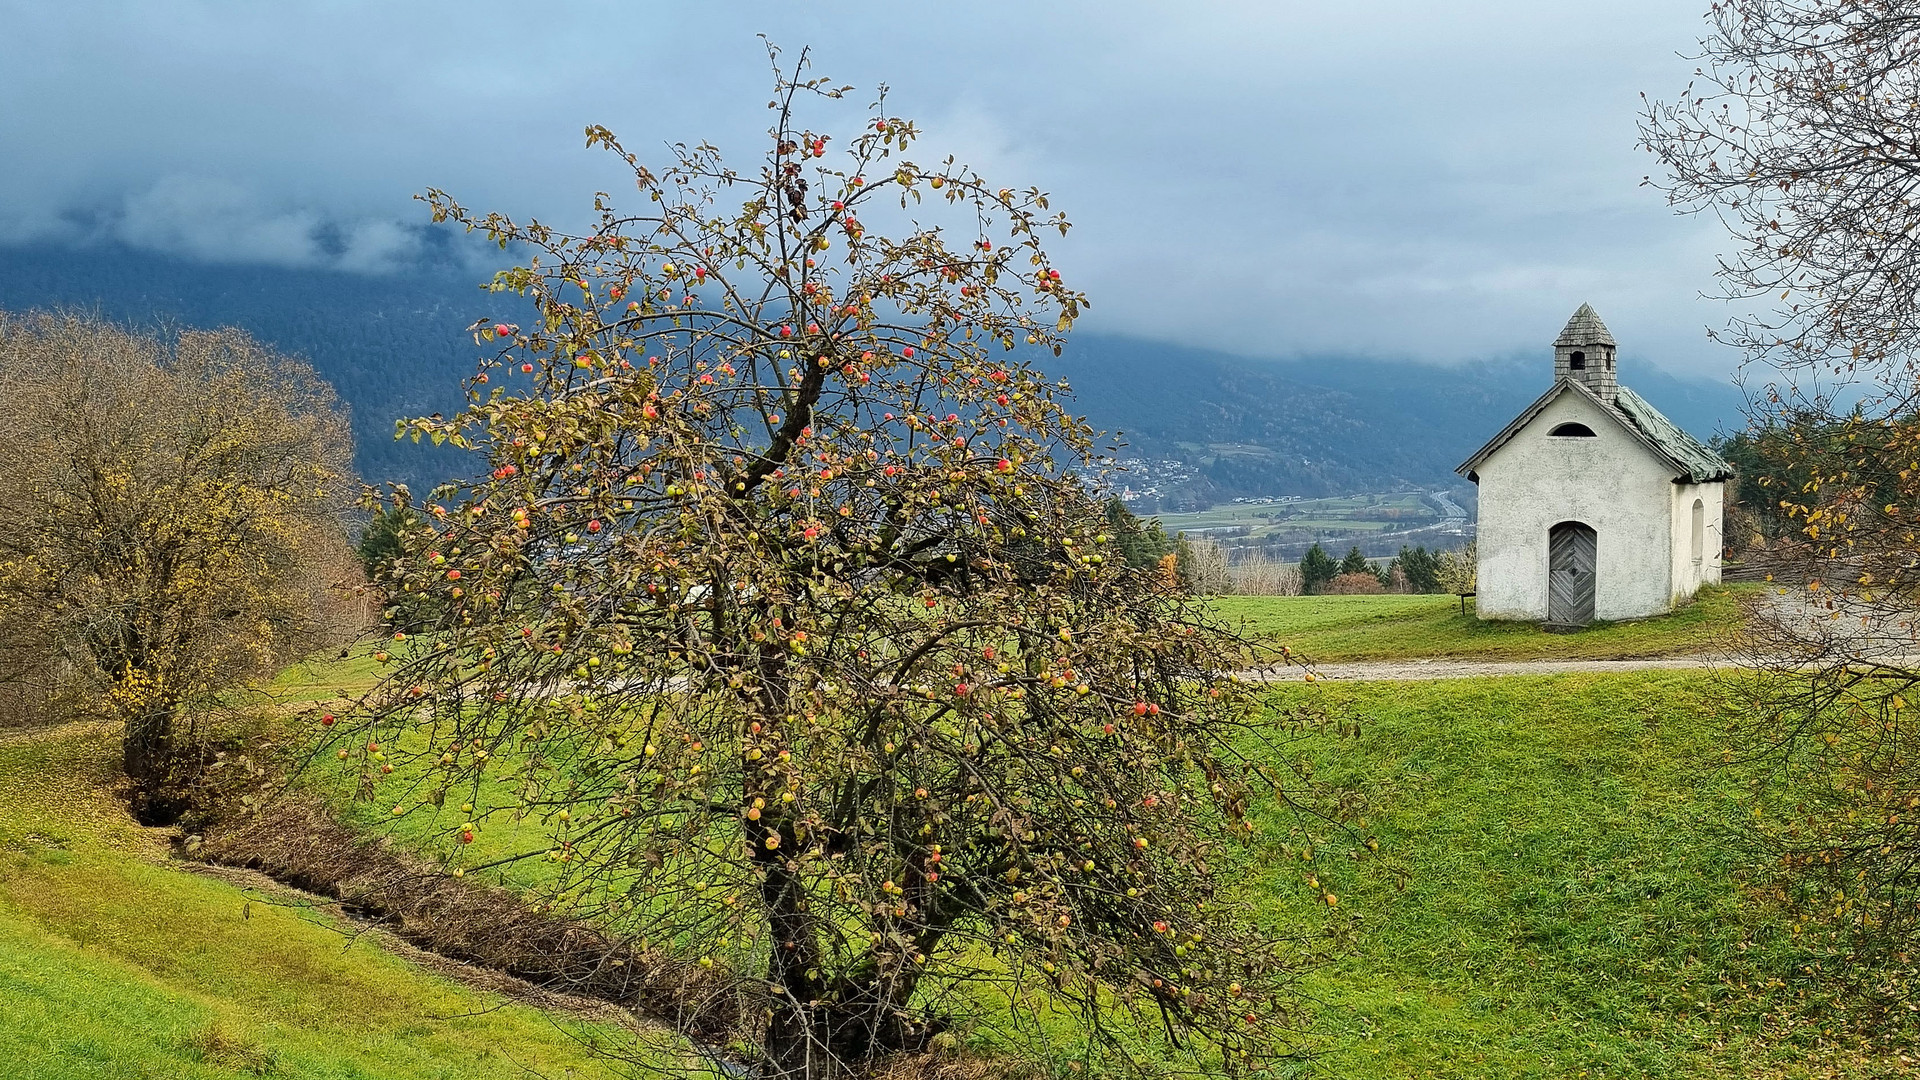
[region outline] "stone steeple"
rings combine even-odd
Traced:
[[[1553,344],[1555,378],[1577,380],[1610,405],[1616,400],[1618,381],[1615,365],[1616,342],[1593,308],[1584,302],[1576,311]]]

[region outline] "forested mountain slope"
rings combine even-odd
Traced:
[[[1311,496],[1405,487],[1440,488],[1465,486],[1451,471],[1551,384],[1550,350],[1543,346],[1542,357],[1450,367],[1345,358],[1264,361],[1128,338],[1076,335],[1069,352],[1049,366],[1073,383],[1080,409],[1102,427],[1122,429],[1130,446],[1120,457],[1179,458],[1195,466],[1175,509],[1213,497],[1262,494]],[[1740,425],[1740,395],[1732,385],[1684,382],[1649,366],[1635,366],[1629,354],[1624,378],[1682,426],[1703,438]]]
[[[1128,444],[1117,456],[1180,461],[1163,487],[1167,509],[1241,495],[1317,495],[1352,491],[1460,486],[1450,470],[1545,388],[1551,375],[1544,343],[1537,358],[1449,367],[1343,358],[1265,361],[1131,338],[1082,333],[1061,358],[1046,358],[1042,368],[1072,382],[1077,409],[1102,430],[1123,430]],[[120,248],[0,248],[0,309],[78,306],[136,324],[233,325],[311,361],[352,409],[359,467],[369,480],[403,479],[418,487],[461,468],[457,456],[392,440],[398,417],[455,409],[477,353],[464,329],[477,318],[514,318],[513,298],[483,291],[476,272],[433,267],[387,276],[256,266],[207,265]],[[1739,397],[1731,386],[1682,382],[1635,361],[1629,349],[1622,375],[1682,426],[1702,437],[1738,422]]]

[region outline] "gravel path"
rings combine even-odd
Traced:
[[[1649,670],[1699,670],[1728,665],[1729,659],[1707,656],[1618,660],[1554,660],[1504,661],[1461,659],[1439,659],[1339,662],[1314,665],[1314,674],[1318,681],[1408,681],[1496,676],[1578,673],[1603,673]],[[1303,681],[1304,673],[1301,668],[1285,667],[1243,673],[1241,677],[1260,681]]]

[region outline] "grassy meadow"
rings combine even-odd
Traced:
[[[1652,619],[1594,624],[1575,634],[1552,634],[1531,623],[1483,622],[1474,617],[1471,597],[1462,615],[1459,598],[1449,595],[1375,595],[1290,597],[1222,596],[1209,601],[1215,612],[1252,639],[1276,645],[1283,644],[1312,660],[1325,662],[1425,658],[1452,658],[1493,660],[1624,659],[1709,653],[1723,647],[1742,621],[1741,600],[1757,595],[1760,585],[1705,587],[1691,603],[1670,615]]]
[[[1798,1002],[1796,944],[1785,923],[1751,897],[1740,879],[1748,864],[1733,833],[1748,775],[1722,759],[1723,677],[1703,672],[1639,672],[1275,688],[1278,703],[1312,695],[1363,720],[1358,739],[1316,742],[1303,751],[1318,779],[1362,795],[1379,853],[1330,843],[1303,860],[1297,842],[1276,857],[1248,897],[1255,901],[1327,888],[1349,916],[1352,952],[1307,981],[1321,1006],[1317,1036],[1327,1074],[1346,1078],[1887,1076],[1868,1057],[1812,1039],[1783,1038],[1782,1008]],[[1275,812],[1270,828],[1284,836],[1289,820]]]
[[[171,865],[163,839],[132,824],[114,786],[118,734],[98,726],[72,726],[0,738],[0,1061],[9,1080],[104,1078],[188,1080],[264,1076],[325,1080],[515,1080],[535,1076],[584,1079],[623,1075],[584,1047],[581,1038],[621,1039],[620,1030],[518,1005],[427,972],[331,917]]]
[[[1358,735],[1313,734],[1280,744],[1270,763],[1304,770],[1364,806],[1353,833],[1326,832],[1311,849],[1278,804],[1256,811],[1260,837],[1234,898],[1279,930],[1324,936],[1339,958],[1306,975],[1311,1059],[1281,1065],[1281,1075],[1344,1077],[1883,1077],[1901,1071],[1805,1024],[1797,939],[1744,881],[1750,865],[1733,829],[1751,776],[1721,756],[1728,674],[1667,671],[1269,687],[1274,709],[1312,702],[1359,723]],[[615,1074],[573,1039],[610,1031],[509,1003],[426,972],[324,916],[170,866],[159,840],[130,824],[113,791],[116,738],[104,728],[66,728],[0,740],[0,1054],[26,1077],[590,1077]],[[1704,649],[1737,613],[1739,591],[1721,588],[1675,616],[1563,636],[1459,621],[1452,597],[1227,598],[1221,611],[1316,657],[1634,655]],[[455,852],[456,809],[391,817],[382,804],[354,803],[350,778],[324,760],[301,783],[330,796],[349,822],[431,855]],[[270,688],[290,715],[375,677],[363,650],[345,659],[291,668]],[[545,846],[540,822],[494,819],[462,855],[475,862]],[[553,868],[538,858],[507,869],[505,883],[533,889],[551,880]],[[1055,1070],[1066,1076],[1071,1038],[1063,1030]]]

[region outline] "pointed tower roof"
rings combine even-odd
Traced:
[[[1616,346],[1615,340],[1590,304],[1583,303],[1572,316],[1553,345],[1559,347],[1594,345]]]

